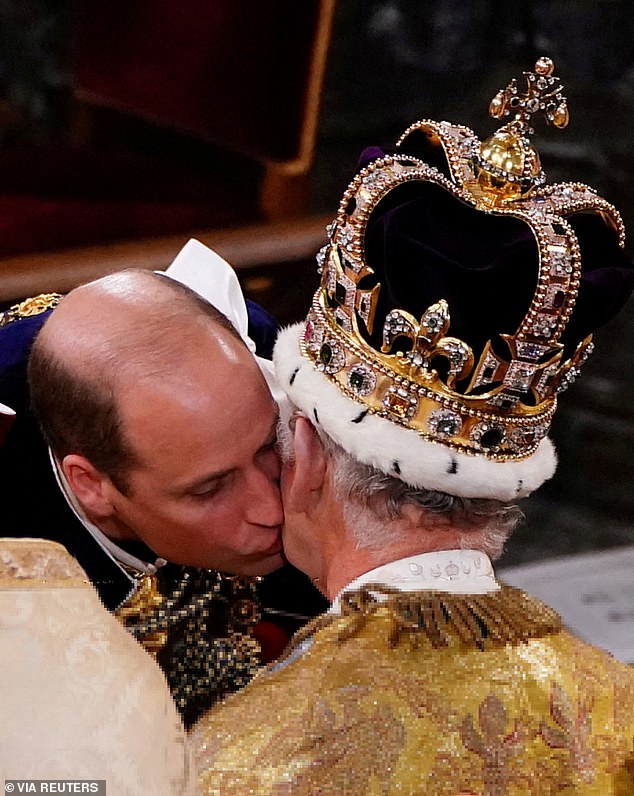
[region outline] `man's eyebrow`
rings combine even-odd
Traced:
[[[215,482],[220,481],[234,471],[235,468],[229,468],[224,470],[211,473],[186,484],[177,487],[172,491],[176,494],[185,494],[210,486]]]

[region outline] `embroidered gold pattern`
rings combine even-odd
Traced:
[[[482,776],[487,796],[504,796],[508,793],[509,771],[512,760],[523,752],[523,742],[528,734],[516,717],[511,733],[507,732],[508,722],[507,713],[502,703],[494,694],[489,694],[480,705],[478,712],[480,732],[475,727],[472,715],[465,717],[461,729],[462,740],[467,749],[482,759]]]
[[[556,612],[543,604],[532,600],[519,590],[505,586],[498,592],[482,595],[424,591],[413,593],[394,591],[380,584],[367,584],[363,589],[344,593],[342,601],[342,613],[346,620],[339,634],[339,640],[343,641],[359,633],[369,617],[380,608],[389,610],[392,624],[389,640],[390,646],[396,646],[406,639],[415,647],[424,636],[434,649],[458,644],[483,649],[506,642],[534,637],[558,630],[562,623]],[[315,630],[311,624],[299,638],[305,637]],[[381,595],[386,599],[380,602],[374,595]]]
[[[132,627],[143,617],[148,613],[159,609],[166,600],[159,590],[156,574],[149,574],[138,578],[136,590],[130,599],[116,611],[117,618],[127,627]],[[154,632],[149,632],[138,639],[147,652],[155,657],[159,650],[163,648],[167,640],[168,635],[166,630],[158,630]]]
[[[592,705],[590,699],[583,699],[574,704],[563,688],[556,683],[552,683],[550,699],[550,716],[557,727],[542,721],[541,734],[546,744],[552,748],[558,748],[565,749],[569,752],[571,765],[583,782],[590,783],[594,782],[593,769],[593,755],[590,746],[590,737],[592,725],[591,714]]]
[[[245,685],[260,668],[260,645],[252,634],[252,629],[260,616],[256,587],[259,578],[224,574],[216,571],[184,568],[169,593],[162,593],[159,582],[160,575],[144,575],[130,569],[138,584],[136,592],[116,613],[126,627],[158,662],[165,671],[172,694],[187,726],[205,709],[215,701]]]
[[[212,796],[455,796],[466,793],[481,796],[553,796],[570,792],[584,796],[633,795],[631,768],[634,716],[628,696],[634,688],[633,671],[561,629],[555,614],[541,602],[506,587],[499,593],[478,596],[396,592],[373,585],[348,594],[342,605],[343,614],[322,616],[294,639],[289,658],[257,675],[252,684],[203,717],[192,733],[200,792]],[[571,737],[577,733],[577,758],[573,761]],[[584,759],[591,766],[582,778]],[[576,696],[569,704],[561,694]]]
[[[259,755],[256,764],[270,762],[275,765],[299,754],[310,753],[308,764],[287,783],[276,791],[276,796],[314,796],[318,793],[322,796],[365,796],[372,785],[378,794],[388,795],[392,768],[404,746],[405,728],[389,706],[368,701],[371,692],[367,687],[352,686],[338,690],[331,703],[318,699],[314,707],[301,716],[304,732],[298,732],[290,741],[293,752],[276,735]],[[380,744],[374,744],[378,727],[381,740]],[[375,750],[371,756],[367,752],[373,745]]]

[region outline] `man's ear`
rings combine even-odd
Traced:
[[[61,468],[70,487],[77,499],[88,515],[98,518],[103,518],[111,516],[113,512],[113,508],[110,497],[113,486],[109,478],[94,467],[90,461],[80,454],[69,454],[61,461]]]
[[[291,482],[289,486],[288,499],[292,502],[294,510],[307,514],[311,506],[320,496],[326,474],[327,456],[320,440],[310,421],[303,417],[297,417],[293,431],[294,449],[294,460],[292,468]]]

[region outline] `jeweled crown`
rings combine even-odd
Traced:
[[[568,216],[581,212],[596,214],[617,233],[619,246],[624,247],[624,228],[619,213],[590,187],[576,182],[546,185],[539,158],[530,141],[530,116],[541,111],[548,122],[563,129],[568,122],[568,107],[551,60],[540,57],[533,71],[524,72],[525,87],[514,80],[494,97],[489,110],[495,118],[511,117],[509,122],[482,143],[468,127],[429,120],[417,121],[398,140],[396,152],[373,160],[358,172],[343,195],[336,219],[328,228],[329,242],[317,256],[322,281],[314,297],[300,345],[303,354],[345,395],[362,405],[361,409],[412,429],[428,441],[441,443],[461,452],[503,461],[531,456],[548,431],[559,395],[573,380],[592,349],[591,334],[580,341],[570,353],[561,340],[577,300],[582,266],[579,242]],[[451,335],[452,302],[441,298],[425,308],[419,318],[399,306],[377,314],[380,292],[386,289],[367,260],[365,239],[368,221],[377,207],[397,189],[413,181],[433,184],[466,206],[489,216],[518,218],[533,234],[536,252],[535,287],[518,326],[487,339],[482,350],[474,351],[467,342]],[[402,144],[414,134],[423,137],[433,157],[424,158],[402,153]]]

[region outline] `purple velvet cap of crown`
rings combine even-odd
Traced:
[[[451,319],[450,334],[468,343],[478,356],[487,340],[493,340],[501,333],[514,334],[524,316],[535,291],[539,265],[536,241],[529,227],[521,219],[487,214],[468,206],[437,185],[427,182],[412,182],[395,189],[381,201],[368,220],[365,238],[365,259],[375,272],[368,281],[381,283],[373,334],[366,338],[376,348],[380,348],[382,321],[392,308],[402,308],[417,317],[430,305],[444,298],[448,302]],[[566,216],[579,241],[582,265],[581,282],[575,307],[561,339],[565,346],[565,356],[570,356],[578,343],[611,318],[621,309],[634,288],[634,263],[619,245],[617,233],[595,213],[583,212]],[[359,168],[388,153],[372,146],[361,154]],[[400,151],[429,161],[428,150],[401,147]]]

